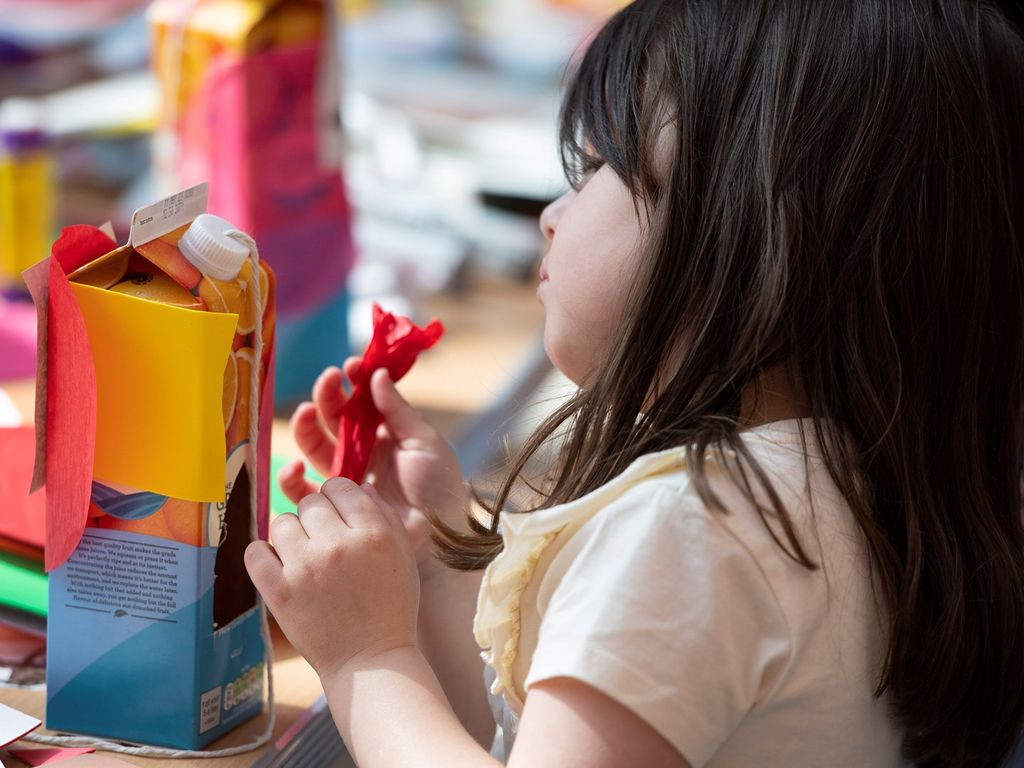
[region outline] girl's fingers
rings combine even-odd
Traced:
[[[297,505],[305,496],[318,492],[318,487],[305,477],[305,465],[300,459],[282,468],[278,475],[278,482],[282,491],[291,502]]]
[[[374,501],[379,509],[384,519],[388,521],[395,530],[404,531],[405,526],[400,514],[384,499],[373,485],[367,483],[362,486],[364,491],[370,499]]]
[[[400,444],[410,441],[430,442],[436,439],[435,431],[416,409],[409,405],[396,389],[386,369],[376,370],[371,379],[371,392],[374,403],[383,417],[391,436]]]
[[[359,368],[362,363],[362,357],[358,356],[349,356],[344,362],[342,367],[346,377],[351,381],[354,377]]]
[[[374,528],[389,527],[390,521],[382,518],[376,503],[366,492],[364,488],[345,478],[337,477],[325,482],[320,491],[334,506],[339,517],[351,528]]]
[[[316,380],[313,387],[313,401],[322,426],[330,435],[337,435],[341,414],[347,399],[343,386],[343,374],[341,369],[332,366],[324,370]]]
[[[308,536],[296,514],[286,513],[276,516],[270,526],[270,541],[278,557],[282,563],[300,561],[303,548],[308,542]]]
[[[317,410],[313,403],[305,402],[297,407],[291,419],[291,430],[294,438],[301,452],[308,458],[314,469],[324,475],[329,474],[335,448],[335,439],[326,432],[318,417]]]
[[[244,553],[244,562],[255,587],[264,598],[273,613],[277,603],[275,586],[279,584],[282,564],[274,549],[266,541],[254,541],[249,544]]]
[[[329,539],[336,535],[342,524],[339,514],[330,501],[322,493],[315,493],[306,496],[299,502],[297,513],[304,530],[310,539]]]

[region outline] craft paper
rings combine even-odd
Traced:
[[[67,765],[66,761],[74,757],[94,753],[95,749],[87,748],[32,748],[28,749],[12,749],[8,751],[10,755],[32,767],[50,765],[60,762],[63,765]]]
[[[85,321],[96,371],[96,414],[103,428],[96,437],[93,477],[185,500],[204,502],[224,501],[224,459],[226,450],[222,402],[225,370],[238,318],[235,314],[192,311],[74,283],[70,286]]]
[[[38,727],[41,721],[26,714],[0,703],[0,748],[20,739]]]
[[[42,616],[47,614],[47,579],[41,563],[16,555],[0,552],[0,605]]]
[[[23,277],[34,301],[37,317],[37,361],[35,411],[36,439],[36,457],[31,491],[34,492],[46,484],[48,387],[49,377],[47,362],[49,346],[49,286],[55,263],[63,286],[67,285],[67,274],[112,250],[116,244],[106,230],[82,225],[65,227],[52,248],[52,257],[26,270]],[[94,376],[89,365],[89,370],[82,370],[79,393],[83,399],[93,397],[94,392],[87,391],[90,385],[94,387]],[[83,326],[80,333],[73,334],[75,343],[87,344]],[[82,439],[90,442],[92,432],[85,432]],[[80,315],[77,323],[73,320],[72,325],[81,326]],[[65,333],[61,335],[66,341],[70,341]],[[71,314],[78,316],[78,311],[73,309]],[[80,485],[86,481],[79,479]]]
[[[373,402],[369,386],[371,376],[378,368],[386,368],[392,381],[396,382],[410,370],[420,352],[434,346],[445,330],[436,318],[423,328],[416,327],[409,319],[383,311],[376,303],[373,308],[373,335],[363,355],[361,365],[352,377],[352,392],[342,411],[331,474],[351,479],[359,484],[363,481],[375,439],[382,417]]]
[[[21,666],[26,665],[42,655],[45,650],[45,640],[20,631],[14,628],[0,624],[0,666]]]
[[[30,494],[36,440],[34,427],[30,426],[0,428],[0,499],[4,500],[0,508],[0,537],[12,539],[33,547],[42,548],[45,542],[46,513],[45,508],[46,498],[44,493]]]
[[[0,387],[0,428],[13,427],[21,426],[23,422],[22,416],[6,391]]]
[[[24,302],[5,301],[0,297],[0,381],[6,381],[29,378],[34,375],[35,367],[36,341],[37,332],[35,310],[32,305]]]
[[[59,764],[61,768],[127,768],[132,768],[132,764],[126,762],[103,754],[90,753],[78,755],[62,760]]]
[[[45,360],[61,360],[61,365],[44,364],[45,392],[43,396],[46,414],[42,424],[37,422],[37,436],[45,430],[44,466],[47,491],[46,539],[45,562],[48,571],[64,562],[78,544],[87,519],[96,428],[96,379],[85,324],[58,258],[56,245],[49,263],[48,316]],[[37,478],[40,460],[37,441]]]

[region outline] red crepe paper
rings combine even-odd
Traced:
[[[84,320],[71,289],[67,274],[116,248],[116,243],[98,228],[80,225],[64,229],[54,245],[46,273],[40,264],[24,273],[37,307],[40,323],[36,403],[37,455],[35,487],[45,471],[46,497],[46,532],[45,565],[47,573],[62,564],[79,544],[88,516],[96,435],[96,375]],[[52,360],[60,360],[60,365],[49,365]]]
[[[332,467],[332,475],[348,478],[359,484],[363,481],[382,417],[372,401],[369,382],[374,371],[385,367],[392,381],[396,382],[410,370],[420,352],[433,346],[445,332],[442,324],[436,318],[423,328],[418,327],[408,318],[385,312],[376,303],[373,308],[373,335],[363,355],[361,365],[351,378],[353,389],[342,411]]]

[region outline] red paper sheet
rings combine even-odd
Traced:
[[[0,537],[5,537],[41,549],[45,541],[45,494],[41,492],[33,495],[29,494],[31,484],[36,441],[34,428],[30,426],[0,428],[0,498],[5,502],[0,508]]]
[[[360,367],[352,377],[352,392],[342,411],[331,473],[361,483],[365,477],[370,456],[382,417],[372,401],[369,384],[373,372],[380,368],[386,368],[392,381],[396,382],[410,370],[420,352],[434,346],[445,330],[436,318],[422,328],[415,326],[410,319],[385,312],[376,303],[373,308],[373,335],[363,355]]]
[[[40,453],[45,457],[46,505],[46,533],[45,566],[48,572],[63,563],[79,543],[88,514],[96,433],[96,376],[84,321],[66,275],[117,247],[116,243],[100,230],[89,226],[77,225],[64,229],[53,247],[45,285],[40,285],[42,272],[33,268],[24,275],[36,302],[40,321],[40,350],[37,377],[37,411],[36,426],[42,442],[37,443],[36,482],[40,473]],[[60,365],[50,365],[48,361],[60,359]]]

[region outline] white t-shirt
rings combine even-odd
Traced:
[[[906,765],[899,753],[900,735],[882,702],[873,697],[883,653],[883,615],[874,598],[864,538],[817,454],[809,421],[804,423],[809,449],[804,453],[798,420],[772,423],[745,433],[742,438],[768,475],[797,528],[804,550],[821,568],[808,571],[785,554],[722,467],[709,460],[706,474],[728,512],[709,511],[697,496],[680,449],[642,457],[609,484],[574,502],[533,513],[501,515],[505,549],[485,573],[475,624],[476,637],[491,668],[492,695],[499,694],[507,746],[512,741],[528,687],[547,678],[568,677],[585,682],[628,707],[671,742],[692,766],[885,767]]]

